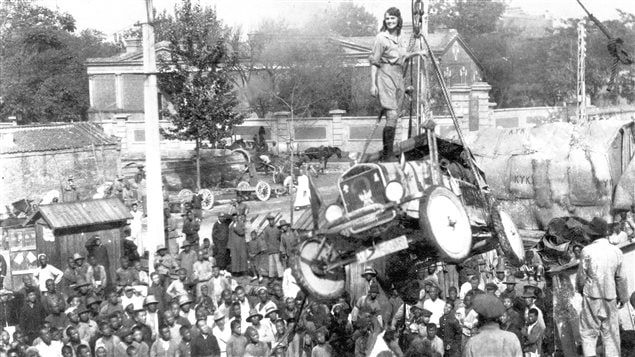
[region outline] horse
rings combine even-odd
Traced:
[[[252,142],[246,142],[243,138],[236,140],[226,147],[227,149],[232,150],[239,149],[252,150],[254,146]]]
[[[309,148],[304,151],[304,155],[310,160],[320,160],[322,163],[322,168],[321,170],[323,174],[327,165],[328,159],[334,155],[335,155],[339,158],[343,157],[342,156],[342,152],[339,148],[335,147],[327,146],[322,146],[318,147],[313,147]]]

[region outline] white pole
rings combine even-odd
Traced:
[[[587,107],[586,98],[585,75],[586,42],[586,34],[584,21],[579,21],[577,26],[578,34],[578,41],[577,86],[577,121],[583,123],[587,121]]]
[[[161,173],[160,142],[157,81],[156,74],[155,42],[153,24],[154,18],[152,0],[146,0],[146,21],[142,24],[143,36],[143,60],[145,77],[144,90],[144,107],[146,158],[147,186],[147,231],[148,241],[146,245],[149,249],[149,268],[152,272],[154,268],[154,253],[158,245],[164,244],[164,229],[163,206],[162,179]]]

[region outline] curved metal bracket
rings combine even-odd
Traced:
[[[424,9],[422,0],[412,0],[412,16],[413,30],[413,34],[417,37],[421,35],[421,31],[423,23]]]

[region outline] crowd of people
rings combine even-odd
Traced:
[[[220,212],[208,238],[200,232],[202,215],[195,202],[185,213],[181,224],[166,210],[165,244],[156,248],[152,273],[144,266],[137,239],[131,234],[137,227],[125,228],[122,255],[111,275],[110,249],[97,235],[86,240],[86,252],[75,252],[63,268],[53,267],[44,253],[38,256],[39,267],[33,275],[24,276],[22,288],[13,291],[3,288],[0,292],[0,356],[93,356],[104,357],[127,356],[223,356],[319,356],[543,356],[553,352],[553,321],[552,300],[539,259],[530,259],[527,266],[514,268],[491,252],[456,266],[427,261],[418,266],[416,299],[407,300],[371,266],[367,266],[359,278],[364,291],[356,296],[349,291],[332,301],[319,301],[301,291],[292,273],[291,263],[301,239],[288,222],[272,214],[266,217],[268,224],[261,228],[252,227],[248,206],[238,199],[227,214]],[[608,227],[594,221],[595,235],[588,233],[596,242],[576,253],[582,263],[578,276],[583,301],[580,319],[581,348],[586,356],[593,356],[599,335],[607,357],[632,354],[634,329],[635,293],[628,299],[621,266],[621,252],[608,242]],[[616,319],[618,306],[628,315]],[[457,278],[449,278],[448,270],[456,272]],[[622,322],[631,319],[630,329]]]

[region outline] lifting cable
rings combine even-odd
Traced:
[[[623,48],[624,42],[622,38],[617,38],[613,37],[606,26],[587,10],[580,0],[576,0],[589,17],[589,19],[595,23],[601,31],[608,39],[607,49],[613,60],[611,67],[611,72],[610,79],[607,86],[607,91],[611,92],[615,84],[615,80],[618,74],[618,69],[620,64],[626,65],[630,65],[634,63],[633,59],[625,49]]]
[[[446,83],[434,54],[425,36],[421,31],[424,13],[422,0],[413,0],[412,4],[413,22],[413,39],[422,39],[419,43],[420,47],[424,44],[436,78],[441,89],[443,97],[454,125],[459,141],[467,155],[466,161],[478,183],[478,187],[481,192],[488,191],[488,186],[475,163],[475,159],[472,152],[466,142],[454,110]],[[429,104],[424,107],[429,110]],[[429,99],[429,93],[426,99]],[[425,74],[428,72],[424,70]],[[427,74],[426,77],[426,83],[427,81]]]

